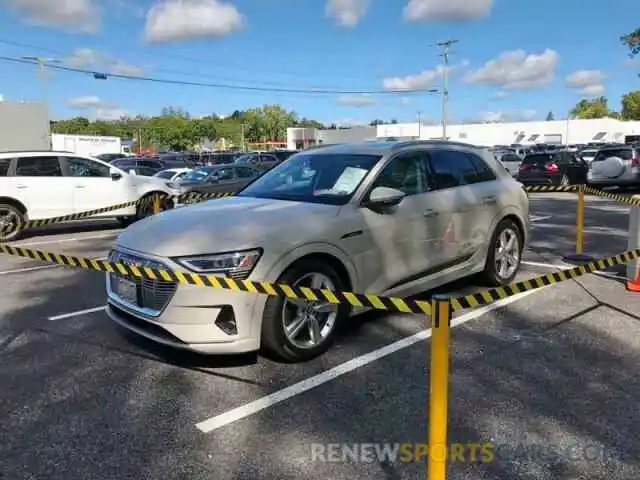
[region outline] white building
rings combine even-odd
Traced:
[[[633,122],[608,119],[578,120],[567,120],[532,122],[476,124],[452,124],[447,127],[447,135],[449,140],[485,146],[518,144],[527,145],[540,143],[557,144],[585,144],[591,142],[611,142],[640,141],[640,121]],[[292,149],[320,144],[328,144],[349,141],[364,141],[374,136],[380,138],[415,139],[442,139],[442,127],[438,125],[427,125],[414,123],[380,125],[376,127],[362,127],[353,130],[353,134],[347,139],[343,132],[350,132],[345,130],[287,129],[288,147]],[[375,128],[375,136],[370,132]],[[306,138],[307,142],[299,142]]]

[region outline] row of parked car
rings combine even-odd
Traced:
[[[578,149],[573,146],[564,146],[529,149],[521,153],[516,148],[495,148],[489,149],[508,171],[523,184],[552,184],[556,185],[587,184],[598,186],[636,187],[640,185],[640,144],[602,144],[597,146],[587,145]]]

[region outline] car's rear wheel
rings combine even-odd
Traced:
[[[323,301],[313,302],[276,297],[269,297],[263,315],[261,347],[266,355],[281,361],[296,362],[308,360],[320,355],[329,349],[333,342],[338,324],[349,315],[350,305],[338,305]],[[296,264],[281,275],[277,282],[293,286],[338,291],[344,290],[344,282],[333,268],[317,260],[308,260]]]
[[[9,204],[0,204],[0,242],[16,240],[20,237],[23,232],[23,226],[25,222],[25,217],[20,210],[13,205]]]
[[[519,227],[515,222],[510,219],[504,219],[498,225],[493,235],[490,245],[484,272],[483,275],[486,281],[492,286],[500,286],[509,284],[514,280],[520,267],[523,245],[523,237]]]

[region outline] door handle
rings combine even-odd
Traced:
[[[74,188],[79,189],[83,189],[86,187],[83,185],[76,185],[76,187]]]
[[[430,218],[435,217],[439,215],[439,212],[435,210],[429,209],[424,212],[423,215],[426,218]]]
[[[26,189],[29,188],[25,185],[17,185],[16,188],[21,189]]]
[[[483,198],[482,203],[485,204],[495,204],[497,201],[497,197],[493,196],[491,196]]]

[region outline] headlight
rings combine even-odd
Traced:
[[[254,250],[222,253],[174,258],[173,260],[190,270],[196,273],[205,273],[220,274],[232,277],[236,279],[246,279],[250,274],[257,263],[262,253],[259,248]]]

